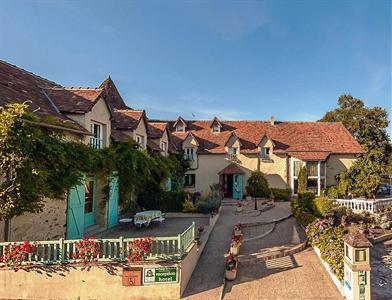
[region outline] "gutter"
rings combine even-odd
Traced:
[[[56,129],[71,132],[84,135],[93,136],[93,134],[87,131],[75,129],[70,128],[62,126],[49,124],[45,123],[41,123],[23,119],[21,119],[23,122],[34,125],[47,128]]]

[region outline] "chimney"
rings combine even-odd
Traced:
[[[270,118],[270,123],[273,127],[275,124],[275,118],[276,117],[272,116]]]

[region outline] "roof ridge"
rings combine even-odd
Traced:
[[[0,59],[0,62],[5,64],[15,69],[19,70],[28,74],[32,75],[32,76],[45,81],[47,82],[61,87],[61,85],[57,83],[46,78],[40,76],[32,72],[28,71],[23,68],[17,66],[5,61]]]

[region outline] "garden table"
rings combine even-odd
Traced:
[[[149,226],[152,221],[154,220],[158,220],[161,222],[162,219],[164,219],[162,216],[162,212],[158,210],[151,210],[149,211],[145,211],[135,214],[134,219],[134,223],[135,225],[140,227],[144,225],[145,226]]]

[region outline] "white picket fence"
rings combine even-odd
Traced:
[[[366,211],[371,213],[375,213],[379,211],[385,207],[392,204],[392,197],[388,198],[370,199],[336,199],[334,200],[337,205],[349,208],[355,212],[362,212]]]

